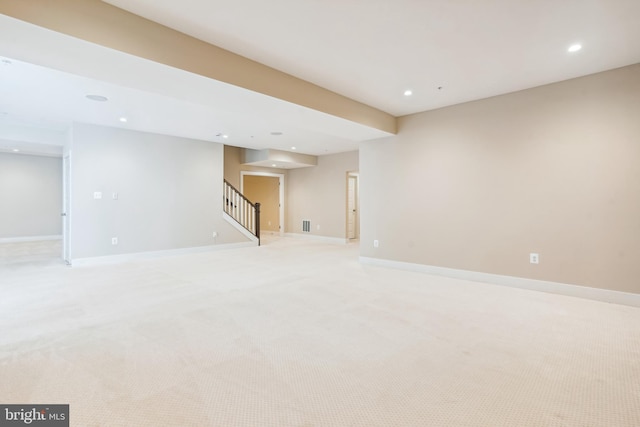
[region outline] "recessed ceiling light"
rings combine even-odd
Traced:
[[[297,149],[294,145],[293,147],[292,145],[291,150],[296,150]]]
[[[405,90],[404,92],[404,96],[410,96],[414,93],[410,90]]]
[[[228,137],[229,136],[225,134],[221,136],[224,138],[227,139]]]
[[[125,123],[129,120],[125,117],[120,117],[119,120],[121,122]]]
[[[273,167],[277,167],[277,165],[275,164],[270,165]]]
[[[573,44],[568,48],[568,52],[572,52],[570,53],[576,52],[582,49],[582,45],[580,44]]]
[[[15,152],[19,152],[20,150],[16,148],[15,148],[11,151]]]
[[[276,136],[284,135],[283,134],[283,132],[279,132],[278,131],[274,132],[271,132],[271,135]]]
[[[104,96],[92,94],[88,94],[90,95],[86,95],[86,98],[91,100],[94,101],[100,102],[104,102],[108,101],[108,98]]]

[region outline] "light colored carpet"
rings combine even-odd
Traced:
[[[70,403],[72,426],[488,426],[565,426],[640,427],[640,309],[567,297],[361,265],[356,245],[339,246],[289,239],[274,239],[265,246],[96,267],[70,269],[57,262],[0,264],[0,403]]]
[[[17,266],[22,265],[31,266],[49,264],[64,264],[62,257],[62,240],[47,240],[45,241],[23,242],[0,243],[0,267]]]

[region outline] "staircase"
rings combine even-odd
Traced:
[[[226,180],[224,180],[223,187],[223,204],[224,212],[250,233],[258,239],[258,246],[260,243],[260,203],[252,203],[247,199],[234,187]]]

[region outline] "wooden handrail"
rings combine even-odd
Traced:
[[[258,245],[260,245],[260,208],[261,204],[257,202],[256,202],[254,206],[255,208],[255,234],[258,239]]]
[[[237,222],[251,233],[258,238],[258,244],[260,244],[260,203],[253,203],[249,200],[225,179],[223,186],[223,210]]]
[[[255,207],[255,205],[250,201],[237,189],[225,179],[224,178],[224,183],[236,192],[239,196],[253,207]]]

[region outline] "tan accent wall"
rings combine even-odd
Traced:
[[[361,144],[360,157],[361,187],[361,252],[362,256],[595,287],[640,294],[640,68],[639,64],[623,68],[515,93],[400,118],[398,136]],[[531,252],[540,254],[540,265],[529,264]],[[375,238],[381,243],[377,250],[372,247]]]
[[[264,94],[392,133],[396,132],[396,119],[391,115],[310,83],[169,28],[98,0],[0,0],[0,13],[46,28],[100,45]]]
[[[266,176],[245,175],[243,185],[243,195],[253,203],[260,202],[260,223],[261,231],[266,231],[279,232],[279,178]]]
[[[285,189],[288,184],[288,170],[276,168],[271,168],[246,165],[242,165],[242,148],[230,146],[224,146],[224,178],[239,191],[242,186],[240,180],[242,171],[249,172],[264,172],[284,175]],[[261,205],[261,229],[265,231],[279,231],[279,209],[278,204],[279,194],[276,194],[275,207],[275,212],[273,208],[274,203],[267,201],[266,205]],[[258,201],[264,203],[261,193],[257,195],[253,194],[247,195],[247,191],[246,186],[244,189],[245,195],[252,202]],[[245,187],[247,182],[247,179],[262,178],[245,174]],[[285,210],[288,202],[287,192],[285,190],[284,197]],[[277,184],[279,179],[273,178]],[[251,187],[248,191],[251,192]],[[263,190],[258,189],[259,192]]]
[[[346,238],[347,180],[347,173],[358,171],[358,151],[349,152],[318,157],[318,165],[314,167],[290,170],[288,184],[286,188],[288,196],[286,208],[286,231],[293,233],[302,233],[302,220],[311,220],[311,230],[309,234],[327,237]]]

